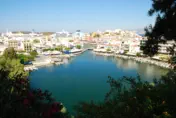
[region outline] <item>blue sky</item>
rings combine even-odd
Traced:
[[[67,30],[71,32],[75,31],[75,30],[79,29],[86,32],[96,31],[98,29],[102,30],[109,29],[118,29],[116,28],[134,30],[138,29],[142,29],[146,26],[155,22],[154,17],[148,17],[147,12],[151,6],[151,0],[1,0],[0,7],[0,31],[6,31],[6,29],[13,31],[21,30],[30,31],[33,29],[36,31],[59,31],[63,29]]]

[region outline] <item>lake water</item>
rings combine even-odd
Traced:
[[[66,107],[69,111],[73,111],[72,107],[81,101],[89,101],[93,100],[97,102],[105,100],[104,99],[104,95],[108,92],[110,87],[108,83],[107,84],[108,76],[110,76],[116,79],[123,76],[131,76],[135,77],[139,74],[142,78],[144,80],[148,81],[152,81],[153,78],[158,78],[162,75],[166,74],[168,70],[153,65],[137,63],[137,62],[130,60],[126,60],[113,57],[95,56],[92,51],[87,51],[82,54],[78,56],[71,59],[68,63],[64,65],[47,67],[43,67],[36,71],[34,71],[30,74],[31,82],[31,87],[34,88],[40,88],[43,90],[48,90],[53,93],[52,94],[55,99],[62,102]]]

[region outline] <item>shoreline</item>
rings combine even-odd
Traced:
[[[96,55],[105,56],[112,56],[118,58],[126,59],[131,60],[133,60],[140,63],[145,63],[150,64],[164,68],[168,69],[172,69],[171,64],[168,63],[163,61],[158,61],[153,59],[141,57],[132,56],[128,55],[123,55],[111,53],[110,54],[106,53],[101,53],[93,51]]]
[[[125,55],[110,53],[104,53],[92,51],[95,55],[104,56],[119,58],[125,59],[128,60],[132,60],[140,63],[144,63],[154,65],[159,67],[168,69],[172,69],[171,64],[167,63],[168,62],[161,61],[157,60],[159,61],[150,58],[138,57],[137,56]],[[25,66],[25,71],[29,71],[38,70],[38,68],[43,67],[51,66],[56,65],[60,65],[64,64],[64,61],[63,60],[59,62],[53,62],[49,61],[47,62],[43,62],[35,63],[34,61],[33,65],[27,66]],[[73,53],[66,55],[57,55],[58,60],[60,58],[66,58],[70,59],[71,57],[75,57],[85,52],[86,51],[87,51],[87,49],[85,50],[80,51],[82,52]]]
[[[56,62],[50,61],[40,62],[36,62],[34,61],[32,65],[28,65],[24,66],[24,70],[27,71],[31,71],[38,70],[38,68],[51,66],[58,65],[56,66],[61,65],[66,63],[62,60],[63,61]],[[72,57],[78,56],[79,55],[86,51],[87,50],[82,50],[82,51],[74,53],[63,55],[58,55],[54,58],[58,57],[56,58],[61,59],[65,58],[70,59]]]

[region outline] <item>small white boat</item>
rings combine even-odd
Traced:
[[[73,53],[82,52],[82,49],[74,49],[70,50],[70,53]]]

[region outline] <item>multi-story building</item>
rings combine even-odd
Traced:
[[[74,33],[73,33],[72,37],[73,35],[73,39],[78,40],[84,40],[85,36],[85,34],[79,30],[78,30]]]
[[[176,45],[176,42],[173,40],[169,41],[166,41],[166,43],[159,43],[159,48],[158,53],[165,54],[169,54],[169,50],[167,49],[174,47],[172,46]],[[174,50],[176,51],[176,47]]]
[[[27,52],[31,52],[32,50],[32,43],[28,40],[26,41],[24,41],[22,42],[23,46],[23,50]]]
[[[11,47],[15,49],[16,50],[18,50],[20,45],[18,41],[16,40],[9,40],[8,43],[8,47]]]

